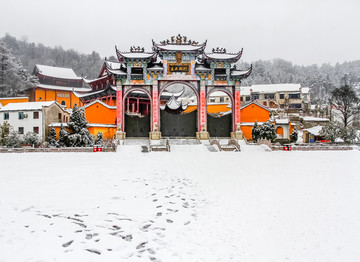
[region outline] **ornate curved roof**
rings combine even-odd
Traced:
[[[120,63],[124,62],[128,60],[135,60],[140,59],[138,60],[148,59],[153,62],[157,61],[156,60],[157,53],[155,52],[146,52],[145,53],[144,48],[136,47],[132,47],[130,48],[130,52],[121,52],[117,49],[116,45],[115,47],[117,56],[120,62]]]
[[[160,43],[155,43],[153,39],[152,41],[153,45],[153,49],[155,52],[162,51],[169,51],[196,52],[203,52],[206,46],[207,41],[201,44],[198,43],[189,39],[185,36],[181,36],[179,33],[177,36],[173,36],[168,40],[161,41]]]
[[[240,77],[242,79],[246,78],[251,75],[252,69],[252,65],[246,70],[236,70],[236,69],[231,71],[231,76],[234,77]]]
[[[242,55],[243,49],[241,49],[241,51],[237,53],[227,53],[225,48],[216,48],[218,49],[213,49],[212,53],[204,53],[203,56],[204,59],[212,61],[230,61],[231,63],[235,63],[240,59]]]

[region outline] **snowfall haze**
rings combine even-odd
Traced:
[[[131,45],[144,46],[146,50],[151,50],[151,39],[158,41],[166,39],[179,33],[199,42],[208,40],[207,52],[214,47],[225,47],[232,53],[244,48],[243,60],[248,62],[278,58],[282,58],[302,65],[343,62],[360,59],[358,47],[360,43],[360,34],[358,34],[358,13],[360,2],[355,0],[331,1],[289,1],[285,0],[267,1],[195,1],[185,0],[178,2],[159,0],[150,1],[140,0],[135,2],[108,0],[100,2],[92,0],[88,1],[47,1],[43,0],[33,1],[18,1],[5,1],[1,3],[2,14],[0,18],[0,37],[7,33],[19,38],[26,37],[30,42],[41,43],[48,46],[62,46],[66,49],[72,48],[81,52],[90,53],[94,50],[107,57],[115,54],[114,45],[118,46],[119,50],[127,51]]]

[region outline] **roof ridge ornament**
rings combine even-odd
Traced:
[[[131,47],[130,48],[130,52],[133,53],[144,53],[145,50],[143,46],[142,48],[139,46],[135,47],[137,46],[133,46]]]
[[[216,47],[218,48],[213,48],[212,51],[214,53],[226,53],[226,49],[224,48]]]
[[[190,40],[187,36],[182,36],[179,34],[176,36],[171,36],[170,41],[169,39],[162,41],[160,41],[160,44],[165,45],[171,44],[174,45],[198,45],[199,43],[195,41]]]

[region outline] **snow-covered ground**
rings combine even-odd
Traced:
[[[0,261],[167,261],[247,261],[251,262],[288,261],[358,261],[360,254],[360,176],[359,151],[333,152],[267,152],[253,148],[239,152],[212,152],[200,150],[201,146],[174,146],[172,152],[141,153],[141,148],[134,145],[114,153],[44,153],[0,154]]]

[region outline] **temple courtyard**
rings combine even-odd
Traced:
[[[142,153],[137,145],[120,148],[117,153],[46,153],[0,154],[0,261],[172,261],[247,261],[251,262],[286,261],[357,261],[360,256],[360,174],[359,151],[267,152],[261,149],[238,152],[212,152],[196,146],[175,146],[173,152],[160,152]]]

